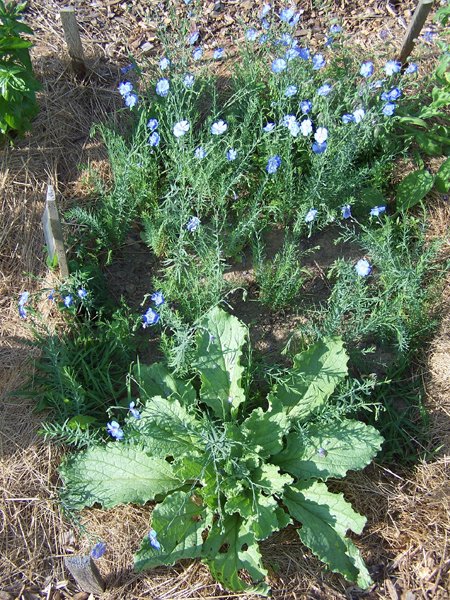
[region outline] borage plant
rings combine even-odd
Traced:
[[[339,381],[347,375],[347,356],[340,338],[330,338],[295,356],[293,368],[285,373],[271,390],[264,407],[253,407],[244,389],[245,371],[241,358],[248,334],[247,328],[236,318],[216,307],[205,318],[198,330],[194,364],[196,374],[190,382],[174,378],[163,364],[138,365],[135,371],[142,409],[137,411],[137,402],[130,405],[130,414],[123,428],[114,420],[107,426],[115,441],[67,458],[60,471],[65,484],[62,496],[64,504],[72,510],[99,503],[106,508],[129,502],[144,504],[152,499],[158,502],[152,513],[152,528],[135,556],[135,570],[173,564],[180,559],[199,558],[207,563],[214,577],[232,591],[250,590],[263,595],[269,592],[258,542],[291,523],[301,523],[299,538],[332,569],[365,588],[372,582],[357,548],[345,535],[348,530],[361,534],[366,519],[354,511],[342,494],[330,492],[325,482],[329,478],[343,478],[349,469],[359,469],[367,465],[380,448],[383,439],[375,429],[355,420],[320,419],[316,414],[327,402]]]

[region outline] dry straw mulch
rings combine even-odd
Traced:
[[[33,292],[48,285],[40,221],[48,181],[54,184],[63,205],[83,201],[83,194],[88,192],[80,182],[79,164],[94,162],[106,169],[102,149],[88,137],[92,123],[106,120],[120,103],[116,90],[119,76],[118,57],[124,65],[126,53],[156,52],[154,29],[159,5],[155,2],[74,2],[79,10],[83,38],[92,74],[86,82],[75,82],[67,67],[58,10],[66,3],[54,0],[31,0],[27,17],[36,31],[34,66],[44,88],[39,94],[41,110],[31,133],[12,148],[3,148],[0,157],[1,230],[0,235],[0,477],[0,598],[82,598],[63,566],[64,555],[87,551],[99,538],[108,542],[108,552],[98,564],[108,584],[105,600],[150,598],[165,599],[231,597],[212,581],[206,568],[195,561],[137,576],[131,572],[132,556],[148,528],[150,507],[119,507],[108,512],[97,509],[83,512],[81,524],[88,534],[80,537],[74,525],[63,519],[57,501],[57,467],[62,451],[42,442],[39,432],[41,416],[34,414],[32,404],[10,394],[29,377],[30,332],[17,315],[17,295],[26,289]],[[351,475],[341,487],[356,508],[368,516],[368,525],[362,537],[356,540],[371,567],[376,584],[364,597],[397,600],[450,598],[448,575],[450,563],[448,544],[450,487],[448,474],[450,378],[450,317],[446,317],[431,347],[424,377],[428,393],[427,404],[431,414],[433,447],[441,447],[435,458],[407,473],[374,466],[362,473]],[[324,567],[301,545],[295,531],[289,528],[263,543],[264,558],[270,571],[274,599],[311,598],[320,599],[358,598],[360,594],[338,577],[325,573]],[[406,2],[399,11],[376,2],[328,3],[334,16],[345,15],[344,24],[369,45],[386,43],[386,53],[394,50],[412,5]],[[209,2],[201,24],[207,44],[231,39],[237,21],[249,19],[259,2]],[[324,30],[321,19],[325,13],[326,3],[317,3],[319,10],[307,10],[303,36]],[[431,217],[436,233],[447,233],[450,213],[443,203],[435,208]]]

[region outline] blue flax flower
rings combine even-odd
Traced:
[[[95,559],[99,559],[100,558],[105,554],[106,550],[106,543],[104,542],[99,542],[92,548],[91,553],[91,557]]]
[[[327,129],[323,127],[319,127],[316,131],[314,135],[315,141],[319,144],[323,144],[327,139],[328,135],[328,131]]]
[[[320,143],[316,142],[315,141],[312,145],[312,151],[316,154],[321,154],[325,152],[327,148],[327,142]]]
[[[286,23],[290,26],[292,27],[297,24],[300,18],[300,13],[296,13],[294,9],[290,8],[285,8],[280,12],[279,16],[281,20],[282,21]]]
[[[88,293],[86,289],[82,287],[83,288],[78,289],[77,292],[78,295],[80,299],[83,299],[87,297]]]
[[[152,147],[156,147],[159,145],[160,141],[160,136],[158,132],[157,131],[153,131],[155,132],[152,132],[148,139],[148,144]]]
[[[378,217],[386,211],[386,207],[384,206],[374,206],[370,211],[370,216],[374,216]]]
[[[268,15],[272,8],[270,4],[267,3],[263,5],[260,15],[260,19],[262,19]]]
[[[290,97],[294,96],[297,92],[298,91],[296,86],[295,85],[291,85],[287,87],[284,94],[286,97]]]
[[[412,74],[417,72],[418,70],[418,65],[415,63],[410,63],[406,69],[405,72],[407,74]]]
[[[362,277],[367,277],[371,272],[372,268],[370,264],[367,260],[363,259],[361,259],[355,264],[355,269],[358,275]]]
[[[156,94],[162,97],[166,97],[168,95],[170,86],[169,81],[168,79],[163,78],[158,81],[156,87]]]
[[[121,82],[118,87],[118,90],[121,96],[124,97],[133,91],[133,87],[132,83],[127,81],[128,82]]]
[[[225,54],[225,50],[222,48],[218,48],[214,50],[213,57],[215,60],[219,60],[223,58]]]
[[[291,48],[287,50],[285,54],[285,59],[288,63],[289,62],[297,58],[299,54],[298,53],[298,49],[296,48]]]
[[[117,440],[122,440],[124,437],[124,433],[118,422],[114,420],[108,422],[106,428],[109,435]]]
[[[325,97],[329,95],[333,89],[331,85],[327,83],[324,84],[318,88],[317,93],[320,96]]]
[[[188,133],[190,129],[190,125],[189,121],[185,120],[182,120],[174,125],[173,129],[173,133],[176,138],[179,138],[183,136],[187,133]]]
[[[272,66],[271,68],[274,73],[278,74],[280,73],[287,68],[287,61],[281,58],[277,58],[272,62]]]
[[[306,215],[304,220],[305,220],[306,223],[310,223],[314,221],[318,213],[318,210],[313,208],[311,208]]]
[[[71,307],[73,303],[73,298],[71,294],[67,295],[63,298],[63,302],[64,304],[67,308]]]
[[[267,162],[266,170],[268,174],[273,174],[277,171],[280,166],[282,161],[280,156],[278,155],[274,155],[268,159],[268,164]]]
[[[190,45],[194,45],[197,41],[199,39],[199,35],[200,35],[199,31],[194,31],[188,38],[188,44]]]
[[[200,160],[206,157],[206,153],[205,149],[201,146],[200,146],[195,149],[194,154],[195,158],[199,159]]]
[[[150,297],[156,306],[161,306],[163,303],[164,305],[165,299],[163,293],[160,291],[155,291]]]
[[[333,24],[330,28],[330,33],[334,34],[338,34],[338,33],[342,32],[342,28],[341,26],[337,24]]]
[[[128,64],[120,69],[122,74],[126,74],[130,71],[134,69],[135,65],[133,64]]]
[[[349,124],[347,123],[355,122],[355,118],[353,114],[347,113],[343,115],[342,115],[341,119],[344,124]]]
[[[301,58],[303,60],[309,60],[310,58],[310,50],[307,48],[296,48],[297,53],[300,59]]]
[[[291,121],[290,121],[287,127],[289,131],[293,137],[297,137],[298,134],[301,130],[300,124],[298,122],[295,118]]]
[[[312,127],[312,123],[310,119],[306,119],[301,122],[300,128],[302,133],[303,137],[307,137],[312,134],[313,129]]]
[[[171,62],[167,57],[162,57],[159,62],[159,66],[161,70],[165,70],[170,66]]]
[[[140,412],[134,407],[136,406],[134,401],[131,401],[129,405],[129,411],[133,417],[137,420],[141,419],[141,415]]]
[[[271,122],[267,122],[267,124],[263,127],[263,131],[267,133],[268,133],[272,132],[275,128],[275,123]]]
[[[237,150],[234,149],[234,148],[230,148],[232,149],[227,150],[226,155],[227,160],[230,161],[234,161],[237,157]]]
[[[185,75],[183,81],[184,86],[189,89],[193,87],[195,80],[194,75],[188,73],[188,74]]]
[[[158,128],[159,124],[157,119],[155,118],[150,118],[147,123],[147,127],[150,131],[151,132],[155,131]]]
[[[399,73],[401,69],[401,64],[399,61],[393,60],[389,60],[385,65],[384,69],[387,76],[391,76],[396,73]]]
[[[374,66],[372,62],[368,61],[363,63],[362,64],[360,70],[360,75],[366,78],[370,77],[374,72]]]
[[[186,225],[186,230],[190,232],[194,232],[198,228],[200,224],[200,219],[196,216],[192,216]]]
[[[219,120],[211,125],[211,134],[215,135],[219,135],[223,134],[227,130],[228,126],[226,122],[222,120]]]
[[[387,102],[389,103],[385,104],[382,110],[383,114],[386,116],[392,116],[394,113],[396,108],[396,104],[391,102]]]
[[[203,49],[200,47],[198,47],[194,49],[192,55],[194,60],[197,61],[201,59],[203,54]]]
[[[150,544],[153,548],[157,550],[161,550],[161,546],[158,540],[157,539],[157,532],[153,529],[151,529],[148,534],[148,539]]]
[[[349,204],[345,204],[347,205],[342,206],[341,210],[342,212],[342,217],[345,219],[347,219],[351,217],[351,207]]]
[[[270,29],[270,24],[268,20],[264,18],[261,20],[261,24],[262,28],[266,30],[266,31]]]
[[[132,109],[138,102],[138,98],[137,94],[133,93],[129,93],[131,94],[127,94],[124,98],[125,104],[128,108]]]
[[[325,59],[322,54],[317,54],[312,57],[313,70],[319,70],[324,67],[326,63]]]
[[[27,315],[26,308],[25,310],[25,305],[28,301],[29,297],[29,292],[26,291],[21,294],[20,294],[19,298],[18,307],[19,315],[22,319],[26,319]]]
[[[300,109],[303,114],[308,114],[312,109],[312,102],[309,100],[302,100],[299,105]]]
[[[365,115],[365,110],[361,108],[357,109],[353,112],[354,122],[358,124],[359,123],[362,121]]]
[[[146,312],[142,315],[142,320],[143,324],[142,326],[144,329],[150,326],[157,324],[160,318],[159,314],[155,312],[152,308],[148,308]]]
[[[246,31],[245,36],[248,41],[254,41],[256,40],[258,36],[258,32],[255,29],[251,28]]]

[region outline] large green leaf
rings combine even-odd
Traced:
[[[237,513],[246,521],[248,526],[254,534],[256,540],[264,540],[272,534],[288,525],[291,521],[288,513],[283,510],[272,496],[266,496],[258,491],[247,489],[239,495],[228,500],[225,505],[225,512],[230,515]]]
[[[400,183],[397,188],[396,200],[398,209],[402,210],[406,210],[414,206],[421,201],[433,186],[434,178],[428,171],[422,169],[408,174]]]
[[[196,558],[202,556],[202,549],[203,543],[202,532],[212,525],[212,515],[195,495],[179,491],[168,495],[163,502],[157,505],[152,514],[152,528],[157,532],[157,539],[160,544],[161,548],[157,549],[151,544],[148,536],[145,537],[141,546],[135,556],[135,570],[139,571],[161,565],[171,565],[179,560],[189,558]]]
[[[441,193],[448,193],[450,190],[450,158],[447,158],[444,162],[440,167],[436,175],[435,182],[435,186],[437,191]]]
[[[295,356],[293,368],[289,371],[289,375],[282,382],[277,384],[270,394],[270,400],[278,399],[284,407],[286,413],[291,420],[304,420],[319,407],[323,405],[333,392],[338,382],[347,375],[347,364],[348,358],[341,338],[335,337],[322,340],[312,346],[307,350]]]
[[[311,425],[303,433],[293,432],[287,438],[286,448],[270,460],[283,469],[300,479],[316,478],[325,480],[331,477],[344,477],[348,470],[357,470],[366,466],[380,449],[383,439],[376,429],[361,422],[352,420],[343,421],[320,425]]]
[[[253,592],[266,596],[270,590],[264,581],[267,573],[262,564],[258,544],[249,526],[237,513],[230,516],[225,516],[223,520],[214,524],[204,544],[204,550],[212,575],[228,589],[238,592],[240,591]],[[253,580],[253,585],[249,586],[240,576],[240,571],[245,569]]]
[[[195,390],[191,384],[174,377],[163,363],[154,363],[150,365],[144,365],[139,363],[134,366],[134,372],[136,380],[139,386],[145,393],[147,397],[159,396],[166,397],[175,395],[185,403],[193,403],[196,399],[196,395]]]
[[[365,524],[365,518],[354,511],[350,504],[346,502],[342,494],[330,493],[325,483],[317,482],[301,482],[294,486],[286,487],[284,497],[285,503],[291,515],[303,524],[299,534],[303,543],[308,546],[317,557],[328,565],[332,571],[340,573],[350,581],[355,581],[363,590],[371,584],[371,578],[354,544],[344,536],[349,529],[357,534],[361,533]]]
[[[64,482],[65,486],[62,492],[62,498],[67,507],[78,509],[98,503],[107,508],[120,504],[131,503],[143,504],[159,495],[163,494],[180,486],[182,482],[175,476],[172,466],[164,459],[151,457],[142,449],[117,442],[101,447],[96,447],[68,457],[60,468],[60,474]]]
[[[197,336],[197,349],[195,354],[193,366],[199,371],[202,383],[201,390],[201,400],[210,406],[218,417],[226,420],[233,410],[234,414],[238,407],[245,399],[244,391],[241,386],[241,379],[243,372],[243,368],[240,363],[242,348],[247,338],[247,328],[235,317],[216,307],[208,313],[205,319],[199,325],[199,330]]]
[[[133,422],[134,428],[144,435],[143,440],[151,454],[162,457],[169,456],[178,457],[187,452],[192,452],[202,447],[200,439],[200,423],[175,397],[167,398],[156,396],[147,401],[144,408],[141,412],[141,418]]]
[[[274,410],[272,406],[269,411],[264,411],[260,408],[254,409],[248,418],[242,424],[241,430],[244,436],[253,449],[262,457],[266,457],[279,453],[283,447],[283,437],[288,431],[289,420],[284,412]]]

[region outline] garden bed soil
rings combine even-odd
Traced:
[[[58,11],[66,2],[53,0],[30,0],[26,18],[36,31],[33,61],[43,88],[39,95],[41,110],[30,134],[13,148],[1,149],[2,225],[0,255],[0,454],[0,598],[83,599],[62,563],[65,554],[86,552],[98,538],[108,541],[108,552],[98,564],[108,584],[104,600],[150,598],[161,599],[245,597],[250,600],[252,595],[229,595],[212,580],[206,568],[198,562],[184,563],[138,575],[131,574],[132,555],[148,528],[150,507],[125,506],[106,511],[95,509],[84,512],[82,518],[89,535],[81,537],[63,516],[57,501],[57,467],[62,451],[42,441],[39,431],[42,416],[36,415],[30,402],[11,395],[29,377],[30,331],[17,315],[17,297],[21,291],[53,286],[46,267],[40,223],[48,180],[54,184],[63,208],[89,200],[91,191],[80,177],[79,165],[90,163],[107,172],[104,150],[88,136],[92,123],[106,120],[120,103],[116,90],[120,65],[126,64],[129,51],[139,57],[156,53],[155,14],[162,6],[154,2],[75,2],[91,74],[86,82],[76,82],[68,70]],[[375,585],[365,594],[331,574],[302,545],[292,527],[262,543],[275,599],[333,599],[356,598],[403,600],[443,600],[450,597],[448,532],[450,528],[448,454],[450,447],[450,325],[447,283],[442,302],[443,321],[420,368],[427,391],[426,405],[430,413],[433,457],[408,470],[373,465],[364,472],[350,475],[339,487],[357,510],[368,516],[368,525],[356,542],[371,569]],[[414,3],[348,2],[307,4],[302,33],[307,37],[326,30],[325,19],[334,16],[366,51],[376,47],[390,57],[398,46]],[[133,234],[110,272],[110,291],[117,299],[122,293],[136,300],[149,291],[149,276],[156,265]],[[240,302],[238,294],[233,302],[236,312],[250,327],[260,351],[277,354],[298,322],[296,314],[269,315],[255,303],[250,301]],[[209,2],[200,25],[206,46],[216,42],[233,43],[232,29],[238,22],[253,19],[257,2]],[[310,296],[317,301],[326,299],[328,288],[325,271],[338,253],[326,235],[320,242],[323,258],[310,266],[315,272]],[[437,234],[447,233],[450,222],[449,205],[438,198],[430,219]],[[234,276],[252,281],[251,269],[238,268]],[[130,281],[130,265],[134,265],[135,279]],[[427,58],[432,59],[435,51],[430,45]]]

